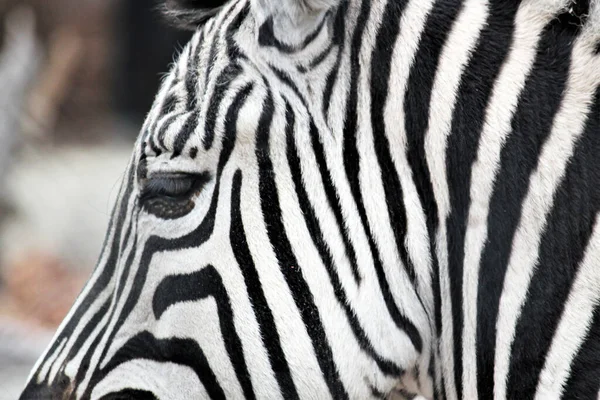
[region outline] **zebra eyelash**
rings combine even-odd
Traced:
[[[140,207],[150,214],[162,219],[175,219],[180,218],[188,214],[194,209],[195,203],[195,196],[199,194],[210,178],[210,174],[207,172],[197,174],[181,173],[158,174],[147,178],[142,181],[142,186],[138,200]]]
[[[177,173],[159,174],[146,178],[142,183],[142,187],[139,200],[142,204],[152,199],[159,198],[175,200],[188,199],[195,194],[198,193],[210,178],[208,172],[203,172],[198,174],[184,173]]]

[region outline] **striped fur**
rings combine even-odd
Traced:
[[[201,25],[164,82],[137,141],[97,267],[52,342],[35,367],[21,398],[144,399],[246,398],[335,399],[598,399],[600,390],[600,84],[600,0],[577,0],[232,0],[206,22],[206,11],[193,7],[177,12]]]

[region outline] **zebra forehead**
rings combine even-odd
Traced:
[[[81,399],[152,398],[266,398],[419,399],[556,398],[598,392],[598,356],[600,280],[598,261],[600,250],[600,164],[593,162],[600,154],[600,0],[237,0],[209,3],[198,0],[173,0],[166,4],[197,31],[167,75],[146,122],[118,198],[98,266],[51,345],[36,366],[22,399],[46,398],[54,393]]]
[[[182,51],[163,83],[143,128],[142,143],[150,155],[159,155],[165,152],[179,157],[190,137],[199,135],[208,149],[219,127],[219,110],[233,100],[237,91],[249,82],[268,91],[283,88],[293,91],[292,96],[303,97],[296,84],[309,79],[296,79],[292,86],[289,76],[301,74],[319,65],[334,49],[331,44],[342,35],[329,28],[334,25],[335,15],[330,9],[334,2],[289,0],[287,9],[297,9],[304,13],[303,23],[295,23],[290,20],[290,14],[282,12],[284,4],[250,0],[239,0],[226,3],[215,11],[213,16],[200,27]],[[197,155],[197,146],[188,146],[191,154]],[[303,43],[293,43],[299,37],[305,37]],[[271,86],[266,82],[275,81]]]

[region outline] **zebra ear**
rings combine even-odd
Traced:
[[[188,30],[195,30],[201,25],[219,12],[219,11],[228,0],[166,0],[163,4],[162,9],[162,13],[171,23],[180,28]]]

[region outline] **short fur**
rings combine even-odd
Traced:
[[[182,29],[195,31],[208,20],[216,15],[228,0],[166,0],[161,6],[161,11],[165,18],[173,25]]]
[[[22,400],[54,395],[72,398],[422,399],[597,399],[600,391],[600,162],[600,0],[331,0],[233,0],[220,7],[212,21],[200,27],[165,80],[142,129],[116,205],[98,266],[50,346],[33,370]],[[171,3],[171,12],[198,27],[209,14],[194,1]]]

